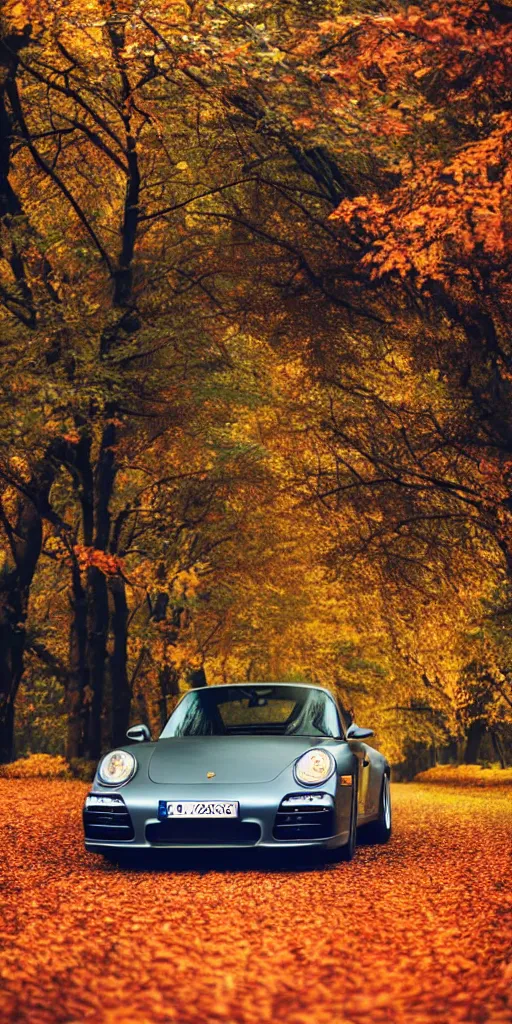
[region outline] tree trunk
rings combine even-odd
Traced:
[[[0,501],[0,522],[7,540],[6,564],[0,582],[0,764],[10,761],[14,754],[14,710],[16,697],[23,673],[26,632],[25,626],[31,585],[42,545],[42,522],[38,504],[42,506],[46,503],[53,478],[53,470],[49,462],[44,462],[38,467],[25,491],[17,496],[15,515],[9,519]]]
[[[184,610],[180,607],[173,608],[168,618],[169,604],[169,595],[167,591],[162,590],[156,596],[151,617],[154,622],[161,623],[166,622],[167,626],[163,634],[165,638],[165,644],[167,648],[174,646],[179,636],[181,622]],[[159,671],[159,685],[160,695],[158,699],[158,709],[160,728],[163,729],[169,717],[168,706],[168,698],[177,696],[179,692],[179,681],[177,672],[171,665],[165,664]],[[161,562],[156,573],[162,579],[165,575],[165,565]]]
[[[147,725],[151,732],[151,719],[149,713],[145,694],[143,688],[135,691],[134,696],[134,700],[136,707],[136,713],[137,721]]]
[[[102,725],[104,705],[105,677],[109,623],[109,611],[107,582],[104,573],[95,566],[91,566],[87,573],[87,649],[89,672],[89,685],[87,695],[87,727],[85,756],[92,760],[99,760],[102,748]]]
[[[25,630],[26,608],[28,601],[28,587],[21,591],[18,571],[15,569],[4,579],[0,596],[0,764],[12,760],[14,753],[14,707],[16,696],[23,672],[23,658],[25,642]]]
[[[109,629],[109,605],[107,579],[101,568],[93,561],[87,569],[84,582],[77,563],[73,570],[71,605],[73,614],[70,632],[70,678],[67,696],[68,722],[67,757],[83,757],[96,761],[101,753],[103,736],[105,678]],[[111,524],[110,507],[115,477],[115,427],[110,421],[104,426],[96,464],[93,472],[92,439],[88,430],[82,434],[77,444],[65,444],[60,454],[60,460],[70,473],[81,509],[82,543],[85,548],[104,553],[108,551]]]
[[[89,673],[87,659],[87,604],[85,592],[81,580],[79,568],[75,561],[72,572],[71,607],[72,611],[69,640],[69,677],[66,689],[67,728],[66,753],[68,760],[85,756],[86,732],[86,718],[85,695],[88,691]]]
[[[189,683],[192,688],[198,688],[203,687],[207,685],[207,681],[205,671],[203,665],[199,668],[190,671],[188,679]]]
[[[87,757],[87,741],[89,708],[87,702],[91,694],[88,652],[88,606],[86,588],[83,583],[81,570],[77,558],[73,555],[70,593],[71,619],[69,633],[69,676],[66,688],[67,732],[66,741],[66,757],[70,759]],[[70,474],[81,511],[82,542],[87,548],[93,545],[93,477],[91,465],[91,451],[92,441],[89,432],[84,430],[77,443],[61,442],[59,460]]]
[[[4,684],[2,679],[2,691],[0,691],[0,763],[6,763],[12,760],[14,756],[14,702],[21,675],[22,674],[10,675],[10,684],[8,689],[4,690]],[[0,629],[0,643],[4,642],[3,630]],[[0,671],[3,671],[4,667],[2,663]]]
[[[160,695],[158,699],[158,711],[160,728],[162,731],[168,719],[167,708],[167,682],[169,667],[167,665],[159,671],[159,685]]]
[[[113,648],[110,660],[110,668],[112,703],[111,734],[111,746],[119,746],[125,742],[130,717],[131,691],[127,670],[128,612],[128,607],[124,580],[116,576],[109,581],[109,587],[112,598],[113,610],[111,619],[113,635]]]
[[[494,751],[499,761],[501,769],[505,769],[507,767],[507,763],[504,749],[499,736],[494,728],[491,732],[491,739]]]
[[[482,740],[486,730],[486,722],[482,719],[476,719],[469,727],[466,739],[466,745],[463,758],[464,764],[476,764]]]
[[[159,671],[160,696],[158,703],[160,723],[161,729],[163,729],[169,717],[168,697],[173,698],[179,694],[179,686],[178,675],[175,669],[167,665]]]
[[[457,763],[458,758],[457,749],[457,741],[450,741],[450,743],[441,745],[437,751],[437,764],[444,765]]]

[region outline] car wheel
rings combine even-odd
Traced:
[[[379,806],[379,815],[376,821],[369,824],[365,832],[365,838],[370,843],[374,843],[383,844],[388,842],[391,836],[392,828],[392,818],[390,788],[390,782],[388,776],[384,775],[382,783]]]

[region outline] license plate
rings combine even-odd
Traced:
[[[194,801],[171,802],[167,801],[167,817],[175,818],[179,817],[202,818],[237,818],[239,811],[239,802],[232,801],[192,802]]]

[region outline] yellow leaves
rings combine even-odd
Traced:
[[[55,557],[58,561],[62,561],[69,557],[69,551],[67,546],[61,538],[60,536],[49,536],[46,540],[44,546],[45,552]]]
[[[416,781],[423,783],[456,786],[486,788],[512,786],[512,768],[502,769],[498,767],[490,768],[484,768],[480,765],[439,765],[422,772],[416,776]]]
[[[193,568],[179,571],[174,577],[173,586],[177,599],[185,599],[189,600],[195,597],[200,586],[200,579],[197,565]]]
[[[10,473],[18,480],[26,482],[30,479],[30,463],[28,458],[22,455],[12,454],[9,460]]]
[[[188,666],[190,653],[196,653],[192,648],[191,652],[184,643],[177,646],[169,646],[166,652],[166,661],[179,671],[183,670]]]
[[[140,48],[137,43],[130,43],[125,46],[121,53],[122,60],[129,60],[134,59],[137,55]]]
[[[6,0],[2,8],[2,14],[5,19],[5,21],[12,31],[23,31],[30,23],[32,17],[30,7],[28,0]]]

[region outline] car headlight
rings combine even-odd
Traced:
[[[130,780],[136,772],[137,764],[135,757],[129,752],[122,750],[115,750],[104,757],[100,763],[98,770],[98,775],[101,782],[106,785],[119,786],[124,784]]]
[[[316,748],[310,750],[299,758],[295,765],[294,769],[295,777],[298,782],[308,786],[324,783],[334,773],[336,765],[333,756],[327,750],[320,748]]]

